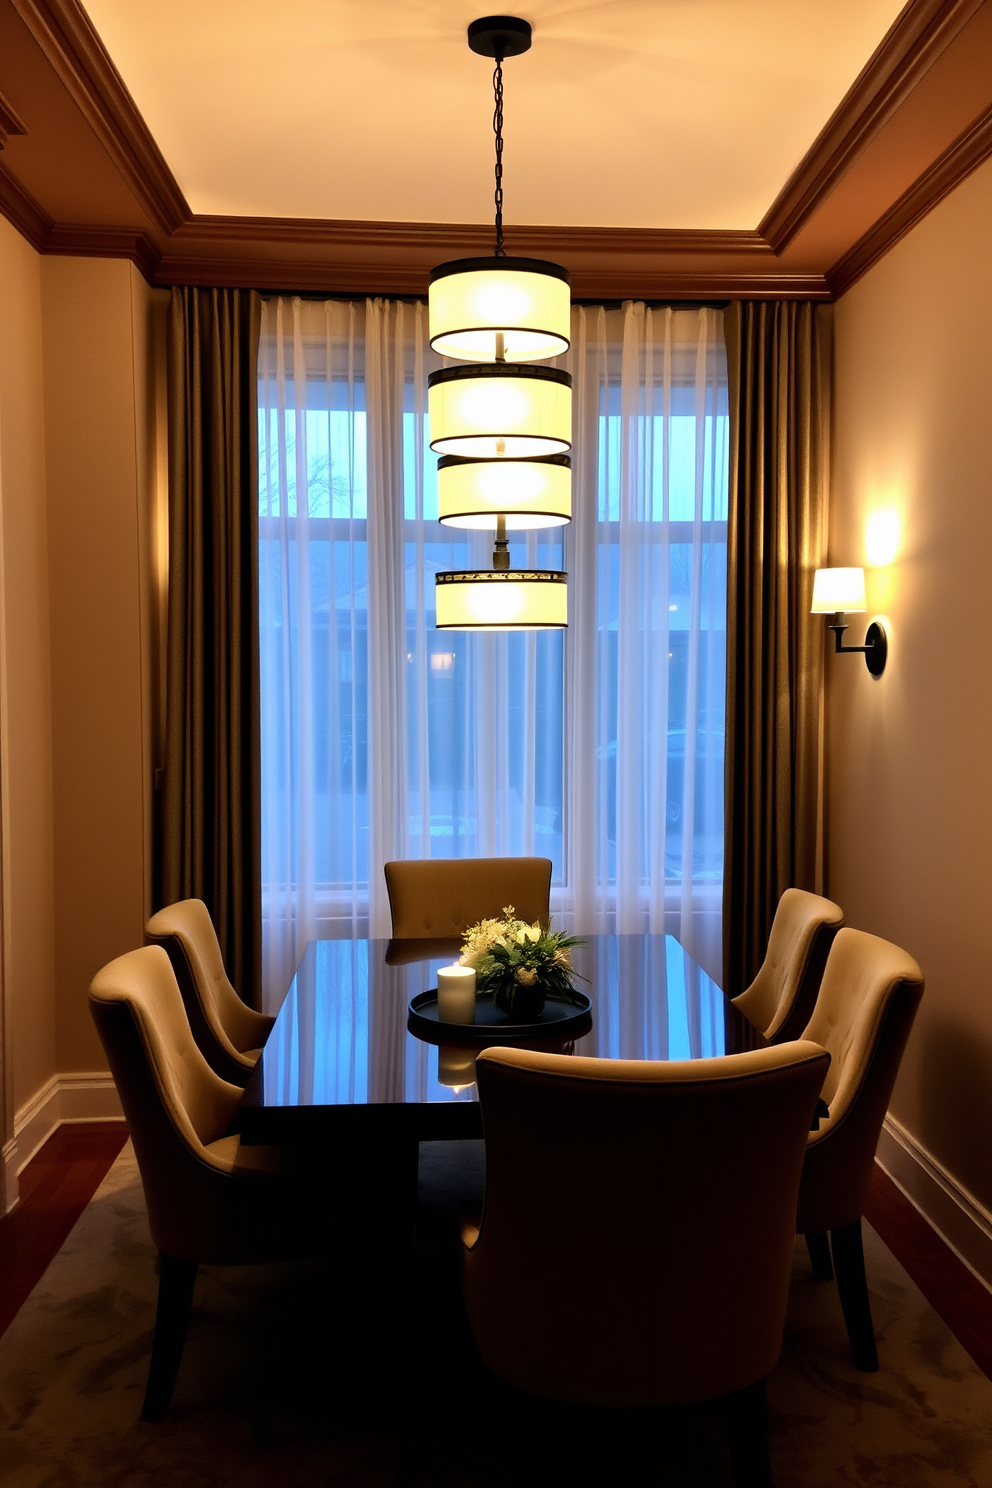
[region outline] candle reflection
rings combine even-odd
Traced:
[[[475,1080],[476,1051],[468,1047],[440,1044],[438,1048],[438,1082],[459,1094],[474,1084]]]

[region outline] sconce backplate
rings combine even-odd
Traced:
[[[867,668],[872,676],[879,677],[885,669],[887,658],[887,637],[883,627],[878,621],[873,621],[868,627],[865,637],[865,657]]]

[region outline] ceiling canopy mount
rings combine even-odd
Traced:
[[[499,61],[509,57],[520,55],[530,49],[532,40],[532,29],[530,23],[521,18],[508,16],[488,16],[473,21],[468,28],[468,42],[470,49],[478,54]]]

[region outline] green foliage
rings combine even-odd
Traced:
[[[465,932],[462,962],[476,969],[478,991],[492,993],[495,1003],[506,1015],[523,1020],[538,1015],[547,995],[554,995],[574,1006],[580,1005],[573,983],[577,975],[572,964],[571,948],[583,943],[580,938],[552,930],[550,922],[546,927],[517,919],[513,907],[508,906],[500,918],[482,921]]]

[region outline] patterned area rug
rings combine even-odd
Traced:
[[[335,1287],[347,1287],[347,1276],[323,1282],[312,1266],[204,1270],[198,1280],[195,1312],[171,1415],[161,1426],[139,1422],[155,1302],[154,1260],[135,1163],[128,1145],[0,1344],[0,1481],[8,1488],[222,1488],[284,1488],[497,1488],[524,1481],[552,1485],[663,1485],[667,1488],[722,1488],[731,1481],[720,1420],[704,1409],[634,1417],[574,1411],[524,1399],[495,1383],[476,1360],[459,1305],[453,1207],[480,1178],[477,1144],[431,1144],[423,1148],[415,1310],[405,1359],[397,1368],[394,1351],[367,1338],[371,1367],[357,1368],[335,1327]],[[791,1309],[783,1357],[770,1383],[776,1488],[833,1488],[847,1484],[917,1488],[987,1488],[992,1482],[992,1385],[975,1367],[877,1237],[868,1230],[866,1244],[882,1369],[869,1377],[852,1368],[834,1286],[813,1282],[803,1247],[797,1246]]]

